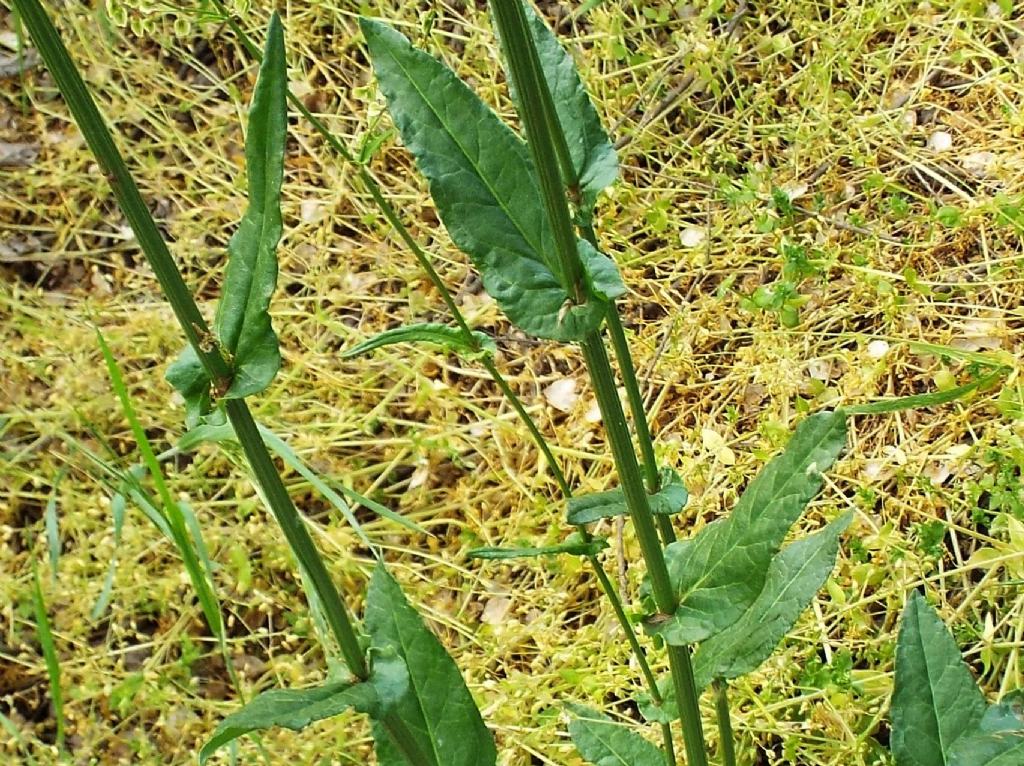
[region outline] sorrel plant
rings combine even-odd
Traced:
[[[1002,374],[1001,368],[951,391],[817,413],[800,422],[784,451],[751,480],[731,513],[678,542],[672,519],[688,501],[681,477],[658,463],[627,338],[615,302],[627,291],[614,262],[602,252],[593,224],[597,197],[618,175],[615,153],[571,59],[539,15],[517,0],[492,0],[492,13],[525,140],[497,117],[451,70],[381,21],[362,19],[361,24],[381,90],[406,147],[416,160],[452,239],[479,270],[485,288],[512,323],[534,338],[579,346],[598,403],[620,486],[609,492],[576,496],[541,433],[496,367],[494,338],[469,326],[423,249],[413,239],[365,166],[355,168],[384,214],[439,290],[454,324],[422,323],[388,331],[348,351],[349,357],[397,342],[428,342],[482,364],[505,393],[553,469],[573,532],[562,544],[540,548],[485,548],[473,553],[483,559],[583,554],[593,568],[637,659],[647,688],[635,695],[643,715],[661,728],[662,747],[580,705],[568,702],[571,735],[584,758],[593,763],[639,766],[676,762],[671,726],[680,721],[688,765],[707,766],[708,750],[701,722],[699,694],[713,688],[720,731],[719,760],[735,764],[726,683],[759,667],[783,639],[831,572],[850,514],[840,516],[812,535],[783,546],[783,541],[822,486],[822,474],[844,450],[849,416],[943,403],[986,385]],[[345,669],[314,688],[266,691],[222,722],[199,754],[201,761],[239,736],[275,725],[298,729],[352,707],[370,716],[379,763],[435,766],[496,764],[495,744],[453,662],[379,563],[369,586],[362,628],[356,623],[288,496],[267,447],[288,459],[289,449],[254,421],[244,400],[265,391],[279,370],[280,354],[269,311],[277,270],[275,251],[282,229],[280,209],[288,99],[347,161],[355,157],[286,90],[284,30],[273,15],[250,111],[246,143],[249,207],[230,243],[222,297],[210,328],[189,293],[101,117],[38,0],[14,1],[99,162],[190,343],[167,375],[187,402],[188,442],[238,440],[256,482],[295,555],[312,609],[321,619],[325,652],[343,657]],[[907,605],[897,658],[893,750],[900,765],[1020,764],[1021,720],[1015,699],[986,710],[948,635],[918,595]],[[647,572],[639,597],[646,610],[643,628],[667,654],[671,674],[658,681],[599,557],[607,542],[590,534],[587,524],[623,515],[631,520]],[[186,537],[175,502],[162,484],[151,448],[144,455],[174,534]],[[905,744],[920,729],[939,743],[930,753]],[[628,422],[606,344],[611,348],[630,404]],[[258,53],[218,1],[213,1],[253,54]],[[190,575],[202,593],[201,562],[189,559]],[[953,676],[932,673],[937,661],[957,669]]]

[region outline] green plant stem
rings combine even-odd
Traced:
[[[723,766],[736,766],[736,759],[734,745],[734,740],[727,694],[727,682],[722,679],[715,679],[713,686],[715,694],[717,722],[719,730],[720,748]]]
[[[369,675],[369,670],[348,610],[338,593],[303,521],[295,509],[249,410],[244,400],[232,399],[225,402],[226,412],[256,480],[269,506],[299,562],[321,599],[325,615],[350,671],[364,681]]]
[[[627,339],[616,305],[612,302],[607,313],[607,324],[615,356],[626,391],[638,444],[640,448],[645,484],[648,493],[653,494],[660,489],[660,479],[650,431],[644,405]],[[676,541],[676,536],[671,520],[668,516],[658,515],[656,521],[664,546]]]
[[[645,483],[649,495],[661,490],[659,473],[651,434],[635,367],[616,303],[612,303],[609,307],[606,319],[615,357],[625,388],[638,444],[640,448]],[[675,541],[676,537],[670,517],[659,515],[656,519],[663,543],[667,545]],[[591,224],[588,222],[580,226],[583,236],[595,249],[599,249],[596,234]]]
[[[14,0],[15,5],[94,154],[112,184],[112,189],[189,341],[215,382],[230,380],[230,368],[214,344],[203,348],[208,329],[169,252],[94,102],[50,20],[37,0]],[[369,677],[369,669],[347,609],[290,498],[244,401],[240,399],[226,400],[226,411],[251,467],[257,483],[302,567],[314,584],[331,628],[351,672],[361,680]],[[402,726],[390,731],[405,752],[414,753],[415,744]],[[419,759],[412,762],[429,766],[430,761]]]
[[[678,606],[675,593],[670,581],[663,553],[623,410],[619,400],[611,365],[599,333],[593,332],[581,344],[595,394],[600,408],[627,506],[648,571],[656,606],[662,614],[673,614]],[[707,766],[706,748],[701,722],[698,697],[688,648],[668,645],[668,656],[678,704],[689,766]]]
[[[411,252],[439,294],[470,347],[477,352],[482,350],[467,321],[443,280],[432,264],[430,257],[415,239],[385,196],[373,175],[324,124],[295,96],[289,91],[287,95],[290,102],[332,148],[345,160],[355,166],[360,179],[385,218]],[[481,355],[481,362],[526,427],[533,440],[543,455],[561,492],[566,499],[572,497],[573,492],[559,464],[542,433],[516,393],[489,356]],[[661,696],[646,656],[616,590],[598,558],[590,555],[588,559],[624,631],[655,701],[660,702]],[[258,61],[263,54],[219,0],[214,0],[214,4],[247,52]],[[592,537],[584,525],[576,527],[584,541],[589,541]]]
[[[583,267],[579,254],[564,191],[554,134],[560,134],[552,98],[543,76],[537,53],[520,0],[492,0],[491,5],[503,51],[509,66],[509,74],[518,96],[518,105],[530,152],[538,178],[546,212],[554,233],[557,261],[552,271],[559,276],[565,291],[581,305],[587,298]]]
[[[538,57],[520,0],[492,0],[492,6],[509,67],[509,72],[519,96],[521,116],[551,224],[554,230],[564,288],[579,301],[588,297],[565,192],[562,186],[554,147],[559,131],[550,93],[541,72]],[[673,614],[678,606],[629,430],[619,398],[610,362],[599,331],[589,332],[581,343],[592,385],[602,416],[626,503],[646,564],[656,605],[661,613]],[[688,647],[670,647],[668,654],[678,702],[689,766],[707,766],[707,758],[692,667]]]

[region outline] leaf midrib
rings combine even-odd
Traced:
[[[728,548],[702,575],[685,593],[680,595],[680,603],[683,602],[704,585],[707,580],[724,564],[726,557],[739,548],[748,547],[745,545],[735,544]],[[765,503],[765,508],[779,503],[790,497],[799,496],[799,492],[795,491],[787,494],[781,494],[789,488],[790,481],[798,475],[802,476],[806,474],[794,471],[787,477],[786,481],[777,493]],[[831,425],[808,452],[810,453],[821,448],[822,444],[827,441],[831,434],[832,427]],[[729,516],[730,522],[733,517]]]
[[[462,154],[467,163],[472,167],[478,177],[485,186],[498,207],[513,225],[527,244],[534,252],[537,258],[532,259],[550,270],[542,255],[542,250],[524,230],[517,219],[511,213],[480,168],[479,164],[472,160],[467,150],[450,129],[437,110],[413,77],[411,73],[388,47],[384,47],[384,51],[402,72],[410,84],[452,141]],[[447,66],[426,54],[423,54],[442,67]],[[498,121],[502,129],[509,130],[499,119]],[[513,134],[512,138],[517,141],[522,141]],[[410,44],[409,49],[417,52]],[[539,213],[543,216],[544,212],[540,209]]]
[[[262,105],[268,111],[262,117],[265,124],[262,132],[263,142],[263,188],[258,192],[263,198],[263,205],[256,208],[250,207],[245,216],[255,223],[255,246],[250,269],[245,301],[241,315],[237,320],[237,334],[233,348],[229,349],[233,354],[239,349],[247,326],[252,327],[249,317],[250,307],[257,301],[257,267],[260,262],[260,254],[264,244],[264,239],[268,226],[268,212],[272,213],[275,199],[281,192],[278,188],[277,195],[268,193],[271,184],[266,183],[269,176],[267,169],[273,161],[272,150],[274,132],[272,127],[273,119],[272,110],[279,72],[271,72],[268,68],[268,72],[274,79],[266,83],[267,89],[263,94],[268,102]],[[285,141],[282,141],[282,163],[287,130],[285,126]],[[251,168],[247,168],[248,179],[251,183],[252,175]],[[247,193],[250,199],[254,196],[251,187]],[[229,241],[229,252],[231,243],[237,241],[237,237]],[[246,261],[244,252],[238,254]],[[265,311],[261,306],[258,313]]]
[[[429,741],[434,763],[438,766],[442,766],[443,762],[440,758],[440,754],[434,733],[435,729],[426,713],[421,696],[421,690],[414,675],[415,669],[411,663],[409,663],[410,684],[416,704],[427,731],[426,732]],[[406,643],[405,634],[395,612],[387,611],[388,616],[394,628],[395,634],[401,647],[402,658],[408,658],[410,645]],[[450,696],[446,694],[441,707],[441,712],[447,706]],[[390,587],[398,588],[397,583],[389,583]],[[412,609],[407,604],[405,608]],[[428,630],[424,625],[422,630]]]

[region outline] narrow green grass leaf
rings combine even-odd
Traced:
[[[594,10],[604,4],[607,0],[587,0],[580,5],[580,6],[573,14],[574,17],[580,17]]]
[[[118,565],[118,552],[120,548],[125,512],[126,501],[123,493],[117,492],[111,496],[110,506],[113,523],[113,531],[114,547],[101,590],[100,594],[90,613],[90,620],[94,622],[102,616],[108,607],[112,597],[114,580]]]
[[[277,282],[276,248],[282,233],[280,202],[287,131],[287,78],[283,30],[277,13],[271,16],[264,54],[250,107],[246,140],[246,169],[248,181],[248,208],[228,246],[228,263],[214,325],[218,343],[231,360],[233,377],[227,390],[219,393],[224,398],[241,398],[259,393],[267,388],[280,368],[281,360],[278,340],[272,326],[268,307]],[[192,426],[210,405],[210,379],[193,348],[189,345],[168,369],[166,378],[186,400],[186,422]]]
[[[665,758],[661,751],[637,732],[623,725],[616,723],[596,710],[580,705],[571,703],[566,706],[575,717],[570,721],[569,732],[574,744],[584,759],[596,766],[664,766]]]
[[[921,594],[913,592],[904,610],[896,650],[895,683],[891,706],[892,731],[891,748],[898,766],[947,766],[949,754],[958,740],[978,727],[985,713],[986,704],[952,636],[938,615]]]
[[[587,524],[601,519],[627,515],[628,511],[624,495],[621,487],[605,492],[574,496],[568,500],[568,522],[573,525]],[[652,514],[669,515],[680,512],[688,500],[688,492],[679,475],[671,468],[661,468],[660,473],[660,490],[649,498]]]
[[[19,754],[25,759],[24,763],[28,766],[37,766],[38,762],[31,753],[26,746],[27,744],[23,738],[21,732],[18,727],[12,720],[2,713],[0,713],[0,727],[6,731],[17,748],[23,751]]]
[[[555,259],[555,241],[526,145],[444,64],[411,46],[407,38],[384,23],[362,17],[361,23],[377,78],[399,132],[427,180],[439,214],[456,245],[468,254],[480,271],[485,288],[515,324],[531,335],[562,341],[577,341],[599,326],[605,309],[600,297],[575,305],[561,283]],[[591,255],[591,272],[607,273],[608,265]]]
[[[189,537],[183,513],[178,503],[172,496],[164,478],[154,451],[136,414],[120,370],[102,333],[96,328],[97,339],[106,364],[112,387],[128,420],[144,463],[157,489],[162,514],[158,511],[155,515],[164,517],[169,538],[178,550],[211,632],[217,637],[223,647],[226,640],[219,600],[216,595],[211,572],[200,564],[193,542]],[[129,475],[135,483],[131,491],[132,498],[145,497],[139,506],[144,508],[151,504],[142,488],[138,477],[129,470]]]
[[[382,564],[378,564],[371,579],[366,602],[365,627],[371,638],[371,646],[378,651],[394,651],[404,660],[409,672],[409,689],[393,709],[394,715],[401,719],[423,753],[429,754],[434,766],[494,766],[497,756],[494,742],[456,665],[416,611],[409,605],[397,584]],[[373,730],[379,762],[402,764],[406,761],[388,731],[375,720]]]
[[[204,764],[214,752],[236,739],[250,732],[279,727],[300,731],[312,723],[335,716],[350,708],[363,712],[370,712],[377,709],[379,700],[376,688],[368,682],[354,684],[350,682],[339,682],[303,689],[276,689],[259,694],[241,709],[221,721],[208,741],[204,744],[199,753],[199,764]]]
[[[286,442],[264,426],[258,425],[259,432],[266,445],[328,501],[346,520],[367,547],[374,548],[348,504],[329,484],[318,476],[291,448]],[[203,424],[188,430],[177,443],[180,450],[187,452],[192,451],[202,442],[217,443],[227,441],[238,441],[230,424],[219,425]],[[374,512],[412,531],[422,534],[430,534],[426,529],[377,502],[339,484],[339,490]]]
[[[692,539],[671,544],[665,550],[671,579],[679,594],[680,605],[676,613],[657,622],[656,632],[671,644],[680,645],[700,641],[732,625],[754,602],[763,589],[770,564],[789,529],[823,485],[822,472],[831,466],[845,445],[847,432],[845,412],[822,412],[811,416],[799,425],[782,453],[767,464],[749,485],[728,517],[711,523]]]
[[[565,137],[576,175],[568,181],[579,190],[579,208],[585,219],[589,220],[598,196],[601,191],[614,183],[618,175],[618,159],[612,144],[602,125],[596,109],[580,79],[575,63],[543,18],[536,12],[530,3],[524,3],[530,30],[539,56],[542,72],[550,90],[560,128]]]
[[[835,565],[840,536],[852,520],[852,515],[847,513],[818,532],[791,544],[774,557],[769,568],[763,589],[755,601],[738,620],[727,629],[703,641],[693,659],[697,689],[703,689],[716,678],[733,679],[757,669],[772,653],[822,586]]]
[[[964,385],[943,391],[901,397],[845,407],[843,411],[849,415],[868,415],[889,413],[926,407],[936,406],[957,400],[978,389],[985,389],[1010,373],[1010,368],[1001,367],[995,371]]]
[[[435,323],[421,323],[395,328],[382,332],[343,352],[342,358],[350,358],[362,355],[379,348],[400,343],[416,343],[423,342],[436,345],[470,359],[482,354],[492,355],[497,353],[497,348],[492,338],[483,332],[472,332],[477,345],[469,343],[461,328]]]
[[[202,534],[202,530],[194,511],[189,503],[183,500],[178,500],[178,506],[184,519],[193,544],[204,569],[211,576],[217,566],[211,557]]]
[[[56,741],[58,749],[62,751],[64,747],[65,727],[60,662],[48,617],[37,568],[33,561],[33,603],[37,634],[48,674],[50,695],[56,721]]]
[[[593,538],[589,541],[584,542],[578,535],[573,534],[565,542],[549,546],[509,548],[505,547],[481,547],[472,549],[466,554],[471,558],[487,560],[506,560],[564,554],[571,555],[583,555],[587,556],[596,555],[609,546],[605,538]]]

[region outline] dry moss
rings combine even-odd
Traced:
[[[663,459],[686,477],[693,500],[676,527],[689,530],[722,514],[803,409],[931,390],[965,378],[974,352],[1018,362],[1021,346],[1024,94],[1022,21],[975,3],[868,2],[840,9],[798,0],[766,11],[730,2],[710,21],[680,3],[606,4],[564,32],[578,41],[584,75],[621,142],[623,180],[601,203],[599,231],[632,288],[624,307]],[[182,340],[125,223],[43,70],[0,82],[0,141],[40,145],[30,165],[0,168],[0,381],[0,530],[0,708],[21,734],[4,733],[8,752],[52,763],[54,726],[30,605],[30,560],[45,558],[41,515],[55,496],[62,536],[58,578],[44,587],[61,655],[69,745],[81,763],[187,763],[196,745],[237,701],[173,550],[133,508],[115,544],[108,496],[81,450],[135,460],[135,446],[106,379],[89,323],[103,327],[155,445],[166,449],[181,433],[182,410],[160,377]],[[576,764],[557,702],[576,698],[632,719],[638,674],[589,574],[575,559],[525,564],[472,563],[464,554],[472,545],[557,541],[565,528],[555,485],[511,411],[480,368],[404,347],[358,362],[341,362],[336,350],[396,322],[443,317],[443,307],[349,171],[306,124],[295,122],[289,148],[280,290],[273,308],[286,366],[271,392],[254,403],[261,417],[323,473],[366,492],[432,530],[420,538],[362,511],[359,516],[452,651],[496,732],[504,764]],[[833,579],[775,658],[732,689],[743,760],[787,764],[881,764],[896,615],[907,589],[928,583],[990,696],[1021,686],[1024,631],[1022,509],[1022,397],[1015,371],[1005,385],[953,406],[857,420],[848,453],[805,522],[809,528],[847,507],[859,512]],[[189,26],[129,3],[123,6],[143,38],[105,22],[102,12],[75,4],[62,9],[62,28],[196,292],[210,305],[243,193],[241,115],[255,71],[227,30],[193,18]],[[167,466],[174,490],[188,496],[202,521],[245,690],[311,681],[323,671],[289,554],[234,460],[206,449]],[[503,369],[552,440],[573,484],[590,490],[608,487],[612,471],[576,352],[529,342],[503,323],[441,228],[408,156],[389,138],[371,165],[476,325],[497,335]],[[293,2],[287,20],[293,88],[353,146],[388,123],[366,121],[380,110],[348,5]],[[367,7],[390,16],[510,114],[486,17],[477,6]],[[365,762],[371,745],[365,725],[346,717],[319,725],[306,736],[272,732],[262,740],[274,763]],[[356,536],[292,475],[293,496],[308,514],[341,588],[358,602],[369,561]],[[800,325],[787,330],[776,313],[744,311],[741,299],[780,279],[786,245],[802,247],[817,271],[799,281]],[[564,376],[578,378],[580,398],[568,414],[547,406],[542,390]],[[110,608],[99,620],[90,618],[114,554],[118,561]],[[625,581],[635,594],[638,555],[627,528]],[[798,209],[780,219],[775,189],[789,190]],[[264,11],[253,8],[244,19],[258,32]],[[5,46],[14,22],[0,10]],[[250,743],[242,762],[260,762]]]

